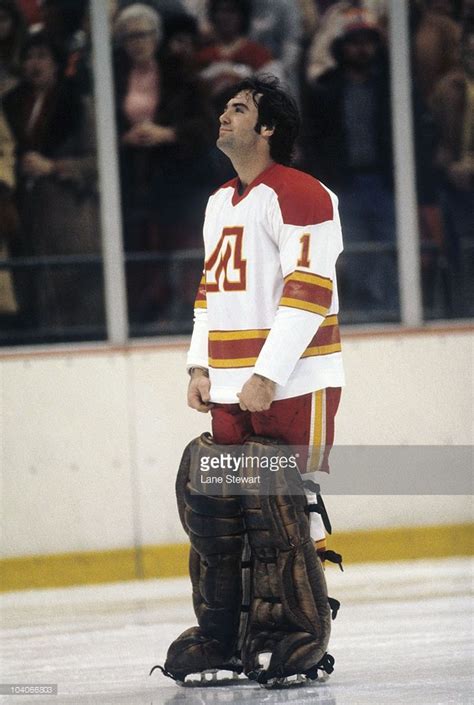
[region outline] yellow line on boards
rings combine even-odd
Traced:
[[[141,578],[175,577],[188,575],[188,564],[189,546],[182,543],[141,547],[137,549],[124,549],[8,558],[0,560],[0,592],[125,581]],[[342,554],[345,563],[430,558],[474,554],[474,524],[456,524],[450,525],[403,527],[347,532],[337,532],[328,538],[328,547]]]
[[[328,548],[342,554],[346,562],[360,563],[374,561],[393,561],[426,558],[439,558],[453,556],[465,556],[474,555],[474,523],[429,526],[401,527],[361,531],[335,533],[327,538]]]

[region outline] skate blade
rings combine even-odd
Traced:
[[[277,689],[286,689],[311,685],[321,681],[322,679],[318,678],[312,679],[303,674],[297,674],[279,678],[273,678],[268,680],[267,683],[260,683],[261,687],[268,690]]]
[[[201,672],[188,674],[183,681],[177,681],[178,684],[183,687],[214,687],[219,686],[234,685],[244,680],[238,671],[233,671],[229,672],[230,669],[208,669]]]

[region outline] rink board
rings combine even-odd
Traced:
[[[186,408],[186,343],[140,345],[123,348],[96,346],[0,353],[0,451],[2,510],[2,542],[0,558],[3,590],[184,574],[187,560],[186,536],[178,518],[174,493],[176,471],[185,443],[210,427],[209,417]],[[472,327],[376,332],[344,336],[344,357],[347,380],[337,418],[336,444],[340,446],[467,446],[473,442],[473,412],[472,367],[474,334]],[[454,492],[448,495],[360,496],[325,496],[334,531],[331,547],[350,561],[470,554],[471,498]]]
[[[146,546],[136,551],[131,549],[101,552],[90,552],[7,559],[0,563],[1,578],[0,583],[2,591],[103,583],[137,579],[164,578],[188,575],[188,560],[189,548],[186,543],[160,546]],[[391,528],[374,531],[341,532],[328,539],[328,547],[342,554],[345,563],[356,563],[370,561],[389,561],[474,555],[474,524]]]

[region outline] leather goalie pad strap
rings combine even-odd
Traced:
[[[169,647],[165,667],[167,671],[180,681],[187,675],[212,668],[231,668],[237,670],[234,657],[237,646],[242,596],[241,581],[241,561],[245,529],[239,497],[225,496],[215,496],[219,489],[213,488],[213,494],[206,494],[200,482],[201,472],[200,459],[203,455],[210,456],[229,451],[226,447],[214,444],[209,434],[205,434],[188,444],[183,454],[176,482],[176,492],[179,514],[184,528],[190,539],[191,546],[189,564],[194,608],[199,626],[185,630]]]
[[[272,653],[270,663],[265,669],[265,679],[315,672],[315,667],[325,656],[331,630],[331,616],[324,572],[310,536],[304,489],[298,469],[289,466],[284,470],[262,471],[258,490],[249,492],[241,498],[252,553],[253,571],[251,604],[247,629],[242,650],[242,659],[245,673],[253,679],[263,675],[258,657],[263,651]],[[277,456],[283,453],[284,447],[261,439],[246,442],[246,450],[252,457]]]

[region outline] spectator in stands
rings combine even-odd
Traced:
[[[461,46],[462,66],[451,71],[440,80],[432,96],[432,109],[439,131],[440,140],[436,159],[441,175],[441,201],[447,237],[447,252],[454,276],[455,290],[454,315],[474,315],[474,302],[472,298],[472,282],[469,302],[467,291],[461,285],[461,280],[468,281],[468,276],[472,279],[474,272],[472,249],[470,251],[470,272],[463,247],[470,243],[471,247],[474,240],[474,41],[474,27],[470,25],[464,29]]]
[[[331,46],[337,68],[328,70],[309,89],[305,113],[306,131],[304,152],[306,169],[338,194],[346,245],[379,241],[395,247],[395,222],[392,180],[392,156],[389,78],[381,34],[366,12],[360,11],[357,17],[352,14]],[[346,308],[366,306],[395,310],[397,301],[397,285],[394,253],[372,254],[365,252],[352,259],[346,272],[341,272],[342,284],[346,286]]]
[[[320,9],[320,15],[318,24],[309,48],[306,64],[306,80],[312,82],[329,69],[335,67],[335,60],[331,50],[332,43],[339,35],[352,16],[356,19],[361,10],[367,10],[367,15],[371,17],[371,21],[381,27],[385,20],[386,3],[381,0],[376,0],[376,5],[368,0],[325,0],[325,2],[317,2]]]
[[[218,98],[230,87],[244,78],[257,73],[269,73],[281,75],[281,65],[274,61],[272,54],[265,46],[250,39],[249,35],[252,7],[250,0],[209,0],[209,18],[216,38],[210,45],[203,48],[197,55],[198,65],[202,68],[201,75],[211,88],[213,96]]]
[[[199,246],[203,212],[209,191],[209,168],[207,156],[214,139],[215,126],[208,96],[189,64],[161,49],[163,34],[161,18],[151,7],[142,3],[135,3],[121,11],[115,21],[114,34],[117,47],[115,70],[117,117],[121,150],[122,203],[124,216],[126,249],[130,251],[157,251],[165,254],[180,249]],[[166,312],[173,303],[170,299],[169,267],[159,269],[136,264],[128,279],[131,321],[142,322],[156,320]]]
[[[43,28],[64,55],[64,76],[75,83],[80,91],[87,94],[92,93],[92,86],[90,58],[90,40],[87,23],[88,19],[88,0],[42,0],[42,6]]]
[[[302,34],[304,46],[307,46],[314,35],[319,23],[320,14],[316,0],[299,0],[298,3],[300,9],[301,19]]]
[[[18,81],[20,66],[20,54],[22,45],[25,38],[25,24],[21,13],[14,0],[0,0],[0,97],[15,86]]]
[[[299,63],[303,38],[303,21],[301,5],[301,0],[289,3],[285,0],[253,0],[250,33],[250,38],[266,47],[281,66],[278,74],[288,85],[297,98],[299,95]]]
[[[41,3],[37,0],[14,0],[16,4],[21,12],[25,20],[27,26],[31,28],[35,25],[40,25],[42,21],[42,12]]]
[[[13,198],[13,190],[15,182],[15,161],[14,157],[15,145],[12,134],[5,119],[3,112],[0,112],[0,221],[1,225],[0,242],[0,260],[8,260],[11,250],[15,246],[18,235],[18,216]],[[18,305],[14,289],[12,273],[7,269],[0,268],[0,321],[5,316],[11,317],[18,312]]]
[[[186,14],[186,9],[183,3],[183,0],[144,0],[143,4],[148,5],[158,13],[164,22],[167,25],[168,20]],[[124,9],[128,6],[136,4],[136,0],[118,0],[117,5],[119,11]]]
[[[209,21],[208,4],[208,0],[183,0],[186,12],[190,14],[197,22],[200,35],[204,42],[205,43],[212,38],[212,29]]]
[[[88,100],[62,78],[62,56],[44,32],[37,32],[28,37],[22,53],[22,79],[18,86],[4,97],[4,111],[17,145],[17,199],[21,221],[21,245],[17,254],[28,256],[100,254],[100,247],[92,107]],[[51,268],[44,266],[25,277],[21,297],[30,316],[28,323],[56,330],[76,325],[97,326],[103,323],[102,283],[98,270],[84,267]]]
[[[461,19],[463,4],[463,0],[427,0],[421,0],[421,2],[425,2],[429,7],[431,13],[449,17],[457,22]]]
[[[461,25],[446,14],[440,12],[438,0],[422,0],[420,5],[413,4],[410,6],[412,31],[414,33],[413,54],[415,78],[425,101],[429,101],[440,79],[447,73],[459,66],[460,58],[459,51],[461,31]]]
[[[291,2],[287,0],[251,0],[251,19],[249,33],[249,38],[260,44],[264,45],[278,62],[277,69],[279,76],[287,82],[288,87],[296,92],[298,79],[299,59],[301,52],[301,44],[306,42],[314,33],[318,20],[318,11],[315,0],[295,0]],[[215,39],[212,25],[209,20],[209,0],[183,0],[187,11],[197,20],[201,37],[206,43]]]
[[[437,133],[426,92],[426,77],[418,62],[418,52],[420,36],[419,32],[420,26],[425,38],[421,40],[427,49],[426,40],[430,32],[425,33],[430,23],[424,25],[423,17],[429,3],[434,19],[434,26],[444,26],[444,19],[435,17],[442,6],[446,9],[447,3],[418,0],[409,4],[409,12],[412,103],[413,107],[414,147],[418,209],[418,223],[421,245],[421,277],[425,315],[430,316],[430,312],[436,305],[436,296],[439,291],[440,274],[443,282],[442,289],[443,294],[442,303],[447,315],[451,306],[449,292],[446,282],[443,252],[445,237],[442,215],[439,202],[439,176],[434,164],[437,137]],[[431,49],[426,52],[426,57],[433,58]]]
[[[197,21],[192,15],[182,14],[170,18],[166,24],[165,29],[165,35],[163,41],[163,48],[165,53],[177,58],[192,70],[196,71],[196,55],[199,43],[199,31]]]

